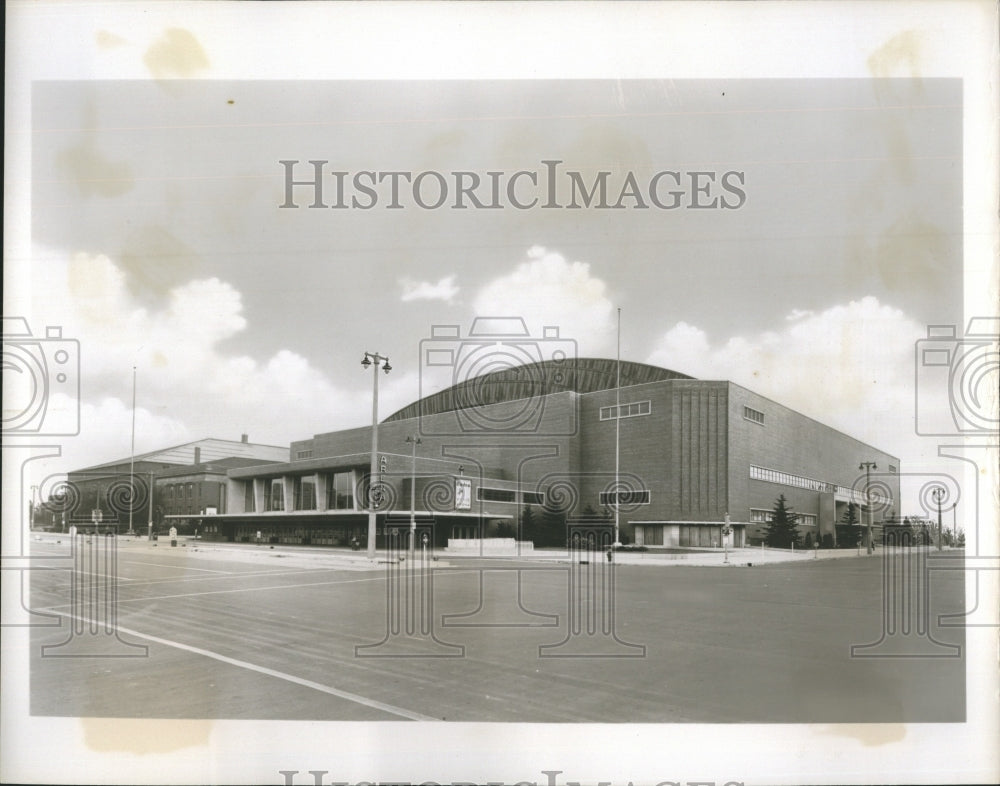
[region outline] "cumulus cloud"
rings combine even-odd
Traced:
[[[926,329],[901,311],[870,297],[817,312],[791,311],[782,329],[749,336],[735,336],[713,340],[699,327],[679,322],[663,336],[647,361],[704,379],[728,379],[900,458],[901,512],[925,516],[926,484],[952,479],[965,490],[976,487],[964,463],[938,457],[938,438],[918,436],[915,426],[916,395],[933,395],[935,391],[917,390],[914,343],[926,336]]]
[[[578,261],[569,262],[563,255],[540,246],[534,246],[527,251],[526,258],[510,273],[490,281],[479,290],[474,301],[475,314],[482,317],[519,316],[524,318],[530,330],[540,332],[544,326],[557,326],[560,330],[560,337],[576,341],[580,355],[599,354],[614,345],[613,303],[608,299],[606,283],[591,273],[589,264]]]
[[[818,312],[790,311],[783,329],[750,336],[734,336],[713,341],[701,328],[681,322],[662,336],[647,362],[706,379],[728,379],[897,455],[923,449],[914,435],[914,342],[922,336],[922,327],[899,310],[880,303],[873,296]]]
[[[107,256],[78,254],[69,259],[47,259],[46,290],[35,292],[31,318],[33,331],[44,334],[44,325],[62,324],[64,337],[79,340],[81,389],[81,435],[65,441],[63,468],[73,468],[128,456],[131,438],[132,367],[137,367],[136,453],[205,437],[236,439],[246,431],[254,442],[281,445],[320,432],[358,424],[356,414],[368,412],[371,393],[363,387],[351,391],[337,385],[299,353],[287,348],[261,359],[227,350],[224,342],[247,328],[241,294],[230,283],[213,278],[189,281],[171,290],[163,307],[155,310],[136,301],[127,289],[124,271]],[[381,398],[385,413],[405,404],[412,396],[417,383],[402,374],[385,381]]]
[[[460,290],[455,284],[456,275],[450,275],[440,279],[437,283],[418,281],[407,278],[401,278],[399,282],[402,288],[401,301],[406,302],[421,300],[439,300],[451,303]]]

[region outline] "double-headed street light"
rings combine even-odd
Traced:
[[[937,550],[942,550],[942,501],[946,494],[946,489],[942,486],[936,486],[931,493],[932,497],[936,503],[938,516]]]
[[[866,480],[865,493],[868,511],[867,540],[867,555],[873,554],[872,527],[872,523],[873,513],[871,504],[870,483],[870,471],[877,468],[876,462],[862,462],[859,466],[859,470],[865,470],[866,474]]]
[[[369,486],[369,508],[367,554],[369,559],[374,559],[376,551],[376,508],[377,504],[376,477],[378,470],[378,369],[381,365],[383,371],[387,374],[392,370],[388,358],[377,353],[365,352],[361,363],[364,368],[374,367],[373,380],[372,435]]]

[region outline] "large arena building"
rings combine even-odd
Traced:
[[[834,538],[849,504],[854,503],[864,524],[870,514],[876,525],[897,512],[899,459],[731,382],[699,380],[651,365],[594,358],[562,358],[504,369],[471,378],[423,397],[377,424],[376,482],[371,480],[372,426],[324,433],[291,444],[287,461],[227,469],[226,507],[200,521],[205,538],[326,545],[366,544],[369,502],[374,489],[379,542],[388,524],[416,519],[433,529],[435,544],[456,547],[488,544],[496,536],[536,542],[553,539],[552,529],[577,520],[618,520],[620,541],[650,547],[721,547],[726,517],[733,527],[726,544],[737,547],[759,542],[779,494],[798,515],[799,531],[807,543]],[[879,469],[878,489],[866,489],[861,462],[875,462]]]

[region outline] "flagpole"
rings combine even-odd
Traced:
[[[135,495],[134,476],[134,456],[136,404],[136,367],[134,364],[133,369],[132,412],[132,419],[131,442],[130,465],[129,509],[129,527],[128,532],[130,536],[134,533],[133,526],[133,512]]]
[[[621,357],[621,310],[620,306],[617,310],[617,344],[616,367],[616,395],[615,422],[616,426],[615,441],[615,491],[614,502],[615,508],[614,531],[614,546],[620,545],[619,529],[620,525],[619,513],[620,503],[620,419],[620,413]]]

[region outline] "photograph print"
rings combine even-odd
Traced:
[[[169,738],[201,722],[291,733],[296,724],[432,738],[482,722],[521,741],[548,727],[568,736],[675,728],[680,735],[823,726],[861,746],[899,742],[894,728],[960,729],[977,718],[974,646],[991,613],[968,590],[989,594],[996,511],[981,504],[997,443],[998,317],[989,309],[972,312],[965,221],[968,94],[960,77],[916,74],[898,38],[871,55],[869,77],[558,77],[226,78],[213,71],[208,51],[191,29],[169,27],[141,51],[146,78],[47,78],[31,80],[25,249],[4,315],[4,622],[21,637],[26,713],[34,723],[80,722],[92,750],[120,724],[151,723]],[[258,767],[272,783],[335,782],[331,756]],[[136,48],[113,24],[94,39],[110,53]],[[542,756],[521,777],[544,783]],[[352,752],[357,766],[392,754]],[[764,780],[790,782],[786,762]],[[733,768],[718,782],[755,780]]]

